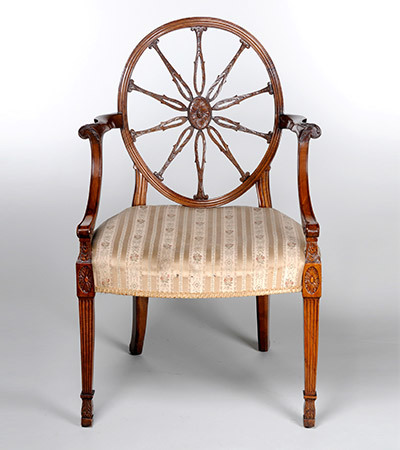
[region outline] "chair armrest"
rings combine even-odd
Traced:
[[[298,190],[303,229],[307,238],[317,238],[319,235],[319,225],[313,211],[309,189],[308,172],[308,156],[309,142],[311,138],[315,139],[321,136],[321,130],[319,126],[311,123],[307,123],[307,119],[303,116],[282,114],[280,117],[280,129],[288,129],[296,133],[298,140]]]
[[[122,113],[115,113],[106,115],[99,116],[94,119],[94,123],[82,126],[79,130],[79,136],[83,139],[89,139],[91,147],[91,156],[92,160],[91,167],[91,177],[86,211],[83,219],[77,227],[77,234],[79,238],[90,238],[94,229],[97,215],[101,189],[102,169],[102,139],[104,134],[108,131],[114,128],[122,128]]]

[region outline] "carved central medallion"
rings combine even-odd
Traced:
[[[209,124],[211,120],[212,116],[212,110],[210,104],[206,98],[200,96],[193,99],[189,106],[188,111],[188,117],[191,124],[195,128],[200,130],[206,128]]]

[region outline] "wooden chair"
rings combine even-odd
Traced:
[[[80,245],[76,268],[79,305],[82,374],[82,398],[81,424],[85,427],[92,425],[94,325],[94,300],[96,292],[107,292],[133,296],[133,321],[132,338],[129,348],[133,355],[141,355],[145,332],[149,297],[186,298],[256,296],[259,351],[267,351],[269,347],[269,294],[302,291],[304,307],[304,359],[305,363],[304,426],[313,428],[315,421],[316,379],[318,343],[319,300],[321,295],[321,262],[318,244],[319,228],[311,203],[307,170],[309,141],[322,133],[317,125],[308,123],[304,117],[284,114],[282,91],[273,62],[264,48],[250,33],[235,24],[215,18],[197,17],[178,20],[159,27],[144,38],[129,57],[120,82],[118,97],[118,112],[97,117],[94,122],[80,128],[79,137],[90,140],[92,159],[91,178],[86,212],[77,229]],[[132,206],[106,221],[95,230],[102,176],[102,139],[104,134],[114,128],[120,129],[128,152],[133,161],[136,174],[135,188]],[[293,131],[298,136],[298,188],[302,225],[271,207],[269,180],[270,165],[276,152],[283,128]],[[252,51],[261,59],[270,79],[261,90],[228,98],[218,98],[229,73],[242,53]],[[206,143],[212,141],[240,173],[240,186],[217,198],[209,198],[204,183]],[[145,51],[157,53],[171,76],[181,97],[177,99],[149,91],[133,82],[132,74],[139,59]],[[206,31],[212,27],[233,34],[237,40],[238,50],[217,78],[207,85],[202,45]],[[235,121],[218,114],[232,106],[259,95],[271,96],[274,106],[273,131],[266,132],[254,131]],[[148,96],[177,111],[179,115],[150,128],[138,131],[129,126],[126,101],[132,90]],[[193,89],[179,75],[164,53],[161,39],[164,35],[185,28],[188,38],[193,31],[194,64]],[[166,169],[192,139],[198,180],[196,194],[191,198],[177,193],[163,182]],[[252,174],[243,170],[223,137],[226,128],[260,137],[267,144],[264,155]],[[184,127],[161,169],[148,167],[138,150],[137,141],[143,135],[182,126]],[[253,187],[257,190],[259,207],[224,206]],[[146,206],[146,196],[148,183],[178,205]]]

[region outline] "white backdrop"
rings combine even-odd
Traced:
[[[161,425],[160,435],[137,436],[137,448],[264,448],[266,433],[276,448],[300,448],[304,439],[308,448],[336,448],[331,439],[335,432],[349,443],[345,448],[370,448],[384,436],[387,448],[396,448],[399,437],[393,426],[400,417],[394,405],[399,399],[399,209],[399,107],[398,20],[400,9],[397,1],[235,1],[99,1],[39,2],[16,2],[2,7],[3,22],[0,32],[2,47],[0,134],[0,176],[2,224],[1,281],[1,319],[2,380],[0,390],[6,448],[45,448],[44,442],[62,449],[94,442],[101,432],[104,448],[110,448],[113,434],[117,432],[123,449],[129,445],[129,426],[148,431]],[[231,401],[252,418],[255,412],[231,391],[215,408],[212,395],[199,416],[192,410],[161,412],[168,399],[163,396],[158,403],[151,395],[152,385],[143,396],[144,411],[149,397],[154,409],[120,424],[117,392],[118,381],[111,372],[101,389],[108,395],[97,400],[103,405],[90,439],[78,429],[79,397],[78,336],[73,264],[78,250],[75,228],[85,209],[90,167],[89,144],[78,137],[77,129],[100,114],[116,111],[117,89],[123,66],[136,43],[156,26],[178,18],[199,15],[228,19],[246,28],[262,42],[275,63],[283,89],[286,113],[301,114],[322,127],[322,138],[311,142],[310,161],[311,194],[320,225],[325,287],[321,306],[321,343],[318,402],[325,413],[318,417],[319,428],[307,435],[300,426],[301,408],[301,297],[274,296],[271,321],[280,360],[294,358],[293,371],[300,370],[293,380],[293,414],[271,405],[262,435],[252,434],[250,421],[240,435],[234,434],[243,418],[229,415]],[[240,300],[189,305],[160,300],[151,304],[146,352],[153,341],[159,352],[173,327],[179,341],[188,333],[205,343],[210,326],[240,330],[253,336],[253,302]],[[129,206],[133,190],[133,171],[118,130],[105,137],[103,190],[99,221]],[[291,132],[284,132],[272,172],[273,206],[299,220],[296,186],[296,138]],[[101,341],[118,343],[120,351],[109,359],[117,366],[123,343],[128,342],[130,306],[124,298],[98,296],[97,388],[100,393]],[[179,355],[179,348],[163,348],[179,366],[184,381],[191,378],[190,349]],[[208,440],[194,425],[204,419],[213,439]],[[166,202],[152,188],[147,203]],[[251,190],[240,203],[256,204],[256,194]],[[283,375],[268,366],[270,381]],[[170,371],[153,364],[143,372]],[[207,168],[210,178],[219,176],[216,166]],[[182,396],[188,395],[199,386],[189,386]],[[369,441],[359,444],[368,430]],[[209,389],[218,391],[220,379]],[[169,432],[178,423],[180,433]],[[284,340],[297,330],[292,342]],[[134,380],[135,365],[128,370]],[[293,431],[293,442],[284,434]],[[235,345],[232,337],[224,346]],[[167,365],[167,355],[159,356]],[[204,393],[209,381],[205,375]],[[273,358],[274,346],[267,356]]]

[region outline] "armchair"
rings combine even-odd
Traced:
[[[319,300],[321,296],[321,259],[318,245],[319,227],[311,204],[308,175],[308,159],[309,141],[322,135],[318,125],[308,123],[304,117],[284,114],[282,90],[273,62],[264,48],[250,33],[235,24],[215,18],[195,17],[171,22],[154,30],[141,41],[129,57],[120,82],[118,97],[118,112],[97,117],[94,122],[80,128],[79,136],[90,141],[92,160],[89,194],[85,215],[77,229],[80,247],[76,270],[80,325],[82,380],[81,424],[85,427],[92,425],[94,325],[94,302],[96,291],[133,296],[133,327],[129,350],[134,355],[142,354],[145,332],[149,297],[192,298],[256,296],[258,349],[265,353],[269,348],[269,295],[288,292],[302,292],[304,308],[304,361],[305,365],[304,408],[304,427],[313,427],[315,423],[316,377],[317,364]],[[96,227],[96,220],[100,198],[102,173],[102,140],[104,133],[119,128],[135,169],[135,188],[132,206]],[[295,132],[298,139],[298,191],[302,225],[272,207],[269,178],[272,161],[278,148],[281,132],[285,129]],[[253,50],[261,61],[270,79],[264,88],[228,98],[219,99],[224,83],[242,53]],[[239,49],[206,91],[207,81],[202,46],[204,36],[209,28],[231,33],[239,42]],[[240,174],[240,185],[222,196],[211,198],[207,194],[204,180],[207,142],[215,145]],[[180,29],[195,33],[193,87],[189,86],[174,68],[159,45],[161,37]],[[270,95],[274,103],[274,122],[272,131],[264,132],[253,130],[234,120],[220,115],[222,111],[256,96]],[[132,77],[136,65],[145,51],[156,52],[181,96],[180,100],[153,92],[136,84]],[[128,96],[133,92],[150,97],[181,114],[144,130],[132,129],[128,120]],[[192,198],[183,195],[170,188],[165,180],[165,171],[192,140],[197,177],[197,188]],[[253,172],[243,170],[223,135],[225,128],[265,140],[265,154]],[[139,150],[138,139],[147,134],[173,129],[185,125],[161,168],[150,168]],[[225,206],[254,186],[258,196],[258,207]],[[146,205],[148,183],[177,205]]]

